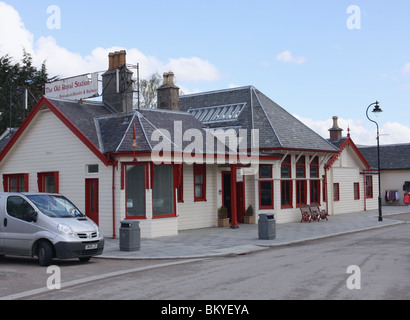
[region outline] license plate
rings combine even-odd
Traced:
[[[88,250],[97,249],[98,245],[99,244],[87,244],[89,245],[85,245],[85,250]]]

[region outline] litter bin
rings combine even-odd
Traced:
[[[121,221],[120,234],[120,251],[139,251],[140,249],[140,234],[139,221],[131,220],[123,220],[125,221]]]
[[[261,240],[272,240],[276,238],[276,222],[274,218],[274,214],[270,214],[259,214],[258,226],[259,238]]]

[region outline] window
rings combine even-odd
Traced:
[[[154,165],[154,174],[153,197],[153,217],[164,216],[169,216],[175,214],[174,205],[174,189],[173,166],[171,165]]]
[[[197,202],[202,201],[206,201],[206,165],[204,164],[194,164],[194,201]]]
[[[29,222],[33,221],[33,214],[35,211],[28,202],[23,199],[23,198],[15,196],[11,196],[13,197],[8,197],[7,202],[7,214],[10,216],[23,221]]]
[[[320,180],[311,180],[310,183],[310,203],[312,204],[316,204],[320,205]]]
[[[145,196],[146,166],[144,165],[125,165],[126,173],[126,217],[138,217],[140,218],[145,217]]]
[[[296,204],[297,206],[306,205],[307,201],[307,181],[305,180],[297,180],[296,183]]]
[[[260,165],[259,168],[259,179],[260,177],[259,186],[259,201],[260,199],[259,205],[260,209],[272,209],[274,208],[273,201],[273,190],[272,169],[272,165]]]
[[[260,181],[259,183],[260,203],[260,209],[273,209],[273,182],[272,180],[269,180],[265,181]]]
[[[371,176],[366,176],[365,179],[365,192],[366,198],[373,198],[373,177]]]
[[[354,198],[355,200],[359,200],[360,198],[360,184],[358,183],[354,183]]]
[[[38,173],[37,176],[38,188],[39,192],[52,193],[59,193],[59,172],[46,172],[42,173]]]
[[[218,106],[194,109],[187,111],[195,117],[195,118],[204,123],[232,120],[238,119],[239,116],[245,107],[246,103],[238,103],[240,104],[235,104]]]
[[[284,178],[291,178],[291,158],[289,154],[283,161],[281,167],[281,177]]]
[[[299,178],[305,178],[306,176],[306,171],[305,156],[300,156],[296,164],[296,177]]]
[[[339,183],[334,183],[333,185],[333,189],[334,201],[338,201],[340,200],[339,187]]]
[[[313,178],[319,178],[319,164],[318,157],[314,157],[310,164],[310,177]]]
[[[29,175],[27,174],[5,174],[7,175],[3,175],[3,183],[4,191],[7,192],[28,192],[28,181]]]
[[[99,168],[98,164],[94,164],[96,165],[87,165],[87,173],[91,174],[92,173],[97,173],[99,172]]]
[[[292,181],[290,180],[282,180],[281,183],[281,207],[284,208],[292,208]]]
[[[272,165],[260,165],[259,170],[259,176],[261,179],[264,178],[272,178]]]

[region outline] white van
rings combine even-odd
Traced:
[[[104,246],[104,239],[101,235],[97,225],[83,214],[67,199],[63,196],[58,194],[36,193],[0,193],[0,256],[5,255],[37,256],[41,266],[49,266],[53,258],[63,259],[78,258],[82,261],[87,261],[93,256],[102,254]]]

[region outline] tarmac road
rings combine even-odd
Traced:
[[[97,259],[79,268],[74,266],[74,262],[62,262],[62,289],[42,292],[22,299],[63,299],[146,300],[204,300],[245,300],[286,299],[299,300],[303,299],[320,300],[390,300],[406,300],[410,299],[410,224],[405,223],[377,229],[285,246],[267,249],[262,251],[228,257],[217,257],[193,260],[158,261],[116,260]],[[20,263],[5,257],[6,265],[15,267],[17,275],[1,278],[0,298],[5,293],[3,284],[8,283],[9,289],[20,279],[29,279],[27,272],[34,267],[27,269]],[[348,273],[349,266],[357,266],[359,271]],[[74,277],[78,282],[64,288],[64,283],[70,283]],[[117,275],[113,274],[113,262],[117,263],[116,271],[121,270]],[[407,222],[410,218],[408,213],[400,219]],[[351,284],[360,285],[360,289],[351,289]],[[35,270],[45,270],[39,267]]]

